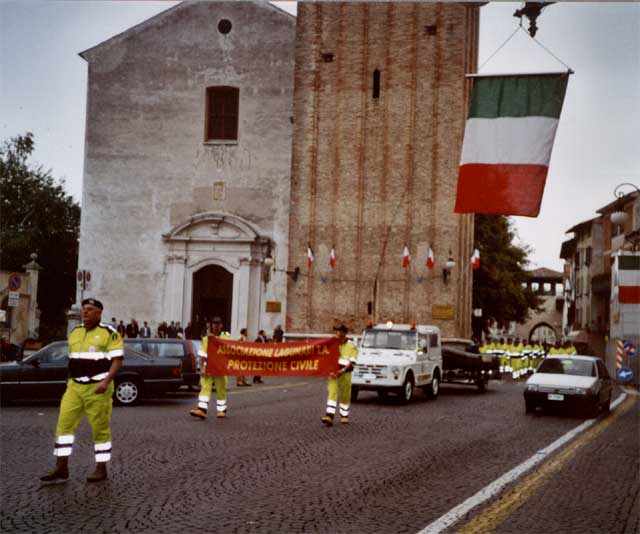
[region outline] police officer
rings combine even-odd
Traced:
[[[332,426],[338,402],[338,396],[340,400],[339,412],[341,417],[339,421],[343,424],[348,424],[349,420],[349,412],[351,397],[351,374],[356,363],[358,351],[356,346],[347,339],[347,334],[349,330],[346,325],[343,324],[333,329],[337,331],[337,337],[339,341],[339,369],[337,373],[330,376],[328,380],[328,394],[326,410],[326,414],[322,419],[322,423],[328,426]]]
[[[72,451],[76,430],[85,412],[92,429],[96,464],[95,472],[87,478],[87,482],[98,482],[107,479],[106,463],[110,460],[112,447],[110,423],[112,408],[112,397],[114,390],[113,378],[121,366],[124,354],[122,338],[116,329],[109,325],[100,323],[103,306],[101,302],[93,298],[82,300],[82,317],[83,325],[72,330],[69,336],[69,377],[66,390],[62,398],[56,432],[54,454],[57,458],[55,469],[40,479],[44,481],[64,480],[68,478],[68,459]]]
[[[226,414],[227,404],[227,376],[209,376],[202,374],[200,378],[200,391],[198,399],[198,407],[190,411],[190,415],[196,418],[204,420],[207,416],[208,406],[214,384],[215,385],[217,414],[217,418],[224,418]],[[217,316],[212,319],[211,331],[210,335],[223,339],[231,339],[231,335],[227,332],[223,332],[223,326],[222,319]],[[206,366],[207,351],[208,343],[208,336],[204,335],[199,352],[200,362],[200,367],[203,371]]]

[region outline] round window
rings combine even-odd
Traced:
[[[221,19],[218,24],[218,28],[219,32],[223,34],[227,34],[231,31],[232,25],[231,21],[227,19]]]

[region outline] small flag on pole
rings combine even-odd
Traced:
[[[402,262],[402,267],[405,268],[409,266],[411,260],[409,250],[407,246],[406,245],[404,246]]]
[[[434,258],[434,254],[431,247],[429,247],[428,252],[426,263],[427,268],[432,269],[434,269],[433,268],[435,264]]]
[[[334,268],[336,263],[336,258],[335,249],[336,248],[332,247],[330,254],[329,264],[332,269]]]
[[[539,213],[555,136],[566,91],[569,72],[531,75],[481,76],[475,77],[465,130],[460,162],[455,209],[456,213],[475,213],[530,216],[535,218]]]
[[[472,255],[470,260],[473,268],[475,270],[479,269],[480,265],[480,254],[479,249],[475,248]]]
[[[309,270],[312,266],[315,258],[314,259],[314,254],[310,244],[309,242],[307,250],[307,263]]]

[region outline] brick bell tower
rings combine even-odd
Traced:
[[[470,86],[464,75],[476,71],[480,7],[476,5],[411,2],[299,3],[296,40],[293,141],[288,271],[301,270],[297,279],[289,278],[286,329],[293,332],[327,332],[338,322],[346,322],[357,332],[370,320],[437,324],[446,336],[471,336],[471,316],[473,216],[454,214],[456,182]],[[403,248],[406,244],[411,254],[410,266],[402,267]],[[311,244],[315,258],[312,268],[307,268],[307,244]],[[426,268],[429,245],[435,254],[435,268]],[[443,266],[450,256],[457,265],[444,277]],[[329,266],[330,250],[335,247],[336,267]]]

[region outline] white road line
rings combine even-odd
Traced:
[[[567,433],[546,447],[536,452],[533,456],[503,475],[451,510],[421,530],[418,534],[435,534],[443,532],[464,517],[469,511],[498,494],[508,485],[512,483],[535,466],[545,460],[547,456],[576,437],[595,423],[596,419],[588,419],[583,423]],[[611,403],[611,410],[616,409],[626,398],[628,394],[624,393]]]

